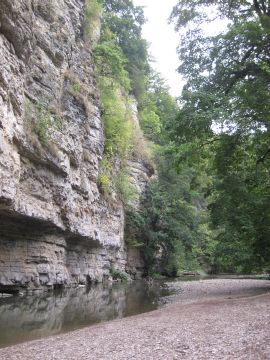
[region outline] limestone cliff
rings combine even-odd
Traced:
[[[127,252],[124,240],[124,210],[121,201],[108,201],[100,192],[97,185],[97,179],[104,148],[104,137],[99,98],[91,56],[91,45],[85,42],[83,29],[85,4],[84,0],[1,0],[0,7],[0,288],[22,286],[27,288],[46,287],[55,287],[103,280],[109,277],[110,270],[113,266],[123,270],[127,266],[136,277],[136,266],[142,267],[141,259],[131,260],[132,265],[127,264]],[[152,173],[142,162],[132,159],[130,173],[137,173],[133,180],[140,191],[144,190],[146,181],[139,180],[141,173],[146,180]]]

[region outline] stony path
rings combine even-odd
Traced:
[[[251,297],[239,298],[233,290],[240,285],[233,281],[222,282],[215,280],[207,283],[195,285],[190,283],[187,288],[195,287],[197,300],[176,302],[156,311],[89,327],[84,329],[57,336],[5,348],[0,350],[0,360],[89,360],[127,360],[131,359],[142,360],[164,360],[183,359],[206,360],[217,359],[224,360],[228,359],[249,360],[270,359],[270,293]],[[209,297],[200,298],[199,286],[205,294],[205,285],[207,289]],[[230,289],[219,297],[217,286],[222,284],[221,293],[226,287]],[[249,279],[249,287],[258,286],[255,282]],[[263,284],[270,290],[268,281],[262,281],[259,286]],[[193,293],[195,289],[183,291]],[[182,300],[180,294],[178,300]]]

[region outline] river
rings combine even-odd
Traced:
[[[0,297],[0,347],[4,347],[9,345],[70,331],[76,329],[100,322],[133,315],[153,310],[157,308],[161,297],[168,295],[166,288],[159,283],[149,287],[145,281],[137,281],[130,283],[123,283],[108,285],[95,285],[90,288],[81,288],[60,290],[41,294],[39,293],[30,295],[6,297]]]
[[[66,289],[51,292],[20,296],[0,297],[0,347],[5,347],[14,344],[67,332],[97,323],[150,311],[156,309],[165,303],[174,302],[175,298],[185,301],[208,296],[208,288],[204,286],[207,282],[198,281],[190,283],[186,281],[156,281],[150,286],[144,281],[137,281],[130,283],[120,283],[108,285],[97,285],[87,288]],[[257,285],[244,287],[234,286],[233,291],[220,282],[221,286],[216,286],[211,290],[212,294],[224,296],[250,296],[269,291],[269,288],[260,286],[261,282]],[[188,280],[198,280],[193,277]]]

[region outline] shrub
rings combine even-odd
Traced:
[[[125,240],[128,245],[132,247],[140,247],[144,246],[144,242],[142,242],[142,236],[143,228],[145,224],[145,220],[142,213],[139,211],[131,207],[127,207],[126,211],[125,222]]]
[[[131,150],[132,154],[135,159],[138,159],[142,161],[146,164],[148,164],[153,168],[154,168],[153,155],[152,150],[153,144],[146,140],[141,129],[138,127],[132,132],[132,136],[131,143],[132,141]]]
[[[119,196],[124,205],[128,205],[131,201],[135,199],[137,195],[135,188],[130,184],[129,177],[127,173],[125,168],[119,171],[114,175],[113,180],[113,184],[116,192]]]
[[[130,141],[132,132],[132,128],[130,120],[131,116],[127,99],[130,88],[130,81],[125,67],[126,59],[121,49],[117,43],[115,37],[106,26],[102,31],[100,43],[94,46],[93,52],[94,60],[98,76],[98,83],[101,94],[101,100],[103,108],[103,117],[105,132],[105,151],[106,155],[112,158],[117,157],[121,159],[122,164],[127,156],[130,149]]]
[[[96,44],[93,49],[93,55],[98,77],[98,83],[101,95],[101,101],[103,109],[103,114],[102,116],[104,124],[105,140],[105,154],[107,161],[115,165],[108,170],[104,168],[104,164],[102,164],[98,181],[100,187],[103,192],[108,192],[109,188],[110,181],[113,189],[126,206],[130,201],[136,197],[136,192],[130,183],[126,168],[126,164],[134,145],[132,140],[135,132],[139,129],[135,129],[132,120],[132,114],[129,97],[129,92],[131,88],[130,83],[129,75],[125,68],[127,63],[127,59],[119,45],[118,40],[108,26],[104,25],[102,31],[99,44]]]
[[[81,83],[79,79],[77,78],[75,79],[74,80],[72,84],[72,88],[75,93],[82,91],[81,90]]]
[[[42,103],[32,104],[28,99],[25,103],[25,111],[27,112],[27,116],[32,120],[33,128],[37,135],[39,140],[42,145],[47,145],[55,131],[61,130],[62,124],[62,119],[61,115],[60,110],[55,107],[51,105],[47,105]],[[29,116],[30,113],[30,118]]]
[[[130,121],[130,115],[126,106],[125,100],[122,96],[120,88],[116,86],[106,86],[106,82],[102,81],[101,94],[102,104],[104,109],[103,118],[105,129],[105,152],[107,156],[112,157],[116,156],[120,158],[122,163],[127,156],[130,149],[131,142],[132,128]]]
[[[130,91],[130,82],[129,78],[128,73],[125,69],[126,59],[121,49],[117,44],[114,35],[107,29],[103,30],[101,39],[100,43],[94,46],[93,51],[94,61],[98,71],[100,77],[108,78],[115,81],[121,85],[126,91]]]
[[[98,27],[99,28],[101,17],[102,11],[102,7],[99,1],[97,0],[87,0],[86,3],[85,13],[84,30],[86,35],[89,40],[93,41],[95,37],[95,31]]]
[[[159,117],[156,113],[156,112],[152,110],[144,109],[144,110],[140,112],[140,123],[143,130],[146,135],[149,139],[153,139],[156,135],[160,134],[161,130],[161,122]]]
[[[110,271],[111,275],[114,281],[115,280],[128,281],[128,279],[129,279],[127,274],[118,269],[116,269],[112,267]]]
[[[107,194],[109,191],[110,180],[107,174],[102,173],[100,174],[99,174],[97,179],[97,183],[102,193]]]

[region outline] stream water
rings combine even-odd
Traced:
[[[95,285],[89,289],[83,288],[61,290],[42,294],[6,297],[0,298],[0,347],[3,347],[30,340],[36,339],[69,331],[100,322],[128,316],[150,311],[157,308],[160,298],[169,294],[165,287],[163,287],[159,282],[150,287],[143,281],[136,281],[136,282],[124,284],[114,284],[109,286]]]
[[[39,294],[7,297],[0,297],[0,347],[3,347],[26,341],[66,332],[94,324],[100,322],[133,315],[153,310],[159,307],[159,305],[170,301],[174,294],[183,294],[184,298],[191,297],[191,293],[183,291],[181,283],[178,278],[176,284],[156,281],[150,286],[144,281],[138,281],[126,284],[100,285],[95,285],[88,289],[86,288],[68,289]],[[240,291],[245,295],[254,295],[262,293],[270,289],[257,287]],[[197,298],[199,293],[194,293]],[[190,278],[189,280],[194,280],[197,278]]]

